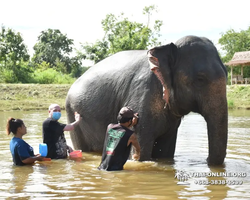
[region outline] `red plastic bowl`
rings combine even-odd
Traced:
[[[68,155],[72,158],[78,158],[82,157],[82,150],[76,150],[72,152]]]

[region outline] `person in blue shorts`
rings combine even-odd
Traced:
[[[33,149],[29,144],[25,142],[22,138],[27,132],[26,126],[25,126],[24,122],[20,119],[9,118],[7,122],[6,131],[8,136],[12,132],[14,136],[10,142],[10,149],[13,159],[14,165],[20,166],[29,164],[33,164],[36,161],[42,161],[43,159],[40,154],[34,155]]]

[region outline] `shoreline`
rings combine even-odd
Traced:
[[[67,94],[72,84],[0,84],[0,111],[8,111],[21,110],[25,111],[34,110],[47,110],[50,104],[55,103],[59,104],[62,110],[65,110],[65,103]],[[250,110],[250,85],[240,84],[242,85],[227,85],[227,93],[228,109],[243,109]]]

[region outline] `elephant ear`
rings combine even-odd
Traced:
[[[150,68],[154,73],[157,77],[161,83],[163,87],[163,98],[166,102],[166,104],[169,104],[170,90],[172,89],[173,71],[174,65],[176,61],[177,53],[177,47],[172,43],[167,45],[153,48],[148,51],[148,58],[150,66]]]

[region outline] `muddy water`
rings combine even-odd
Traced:
[[[220,167],[208,167],[206,160],[208,152],[208,143],[207,138],[206,123],[200,115],[192,113],[183,118],[181,126],[179,130],[175,157],[174,161],[161,160],[157,162],[140,162],[128,161],[125,166],[125,170],[117,172],[108,172],[96,170],[101,158],[99,155],[84,153],[82,160],[54,160],[50,162],[38,162],[32,166],[16,167],[12,165],[12,160],[9,148],[9,142],[12,136],[7,136],[4,131],[7,117],[11,116],[18,118],[22,118],[28,128],[28,134],[23,137],[34,149],[35,153],[38,153],[38,147],[42,140],[41,126],[43,121],[47,116],[47,111],[31,112],[0,112],[0,199],[115,199],[228,199],[250,199],[250,111],[229,111],[229,134],[227,155],[224,166]],[[65,132],[68,144],[72,145],[69,134]],[[66,123],[65,111],[60,121]]]

